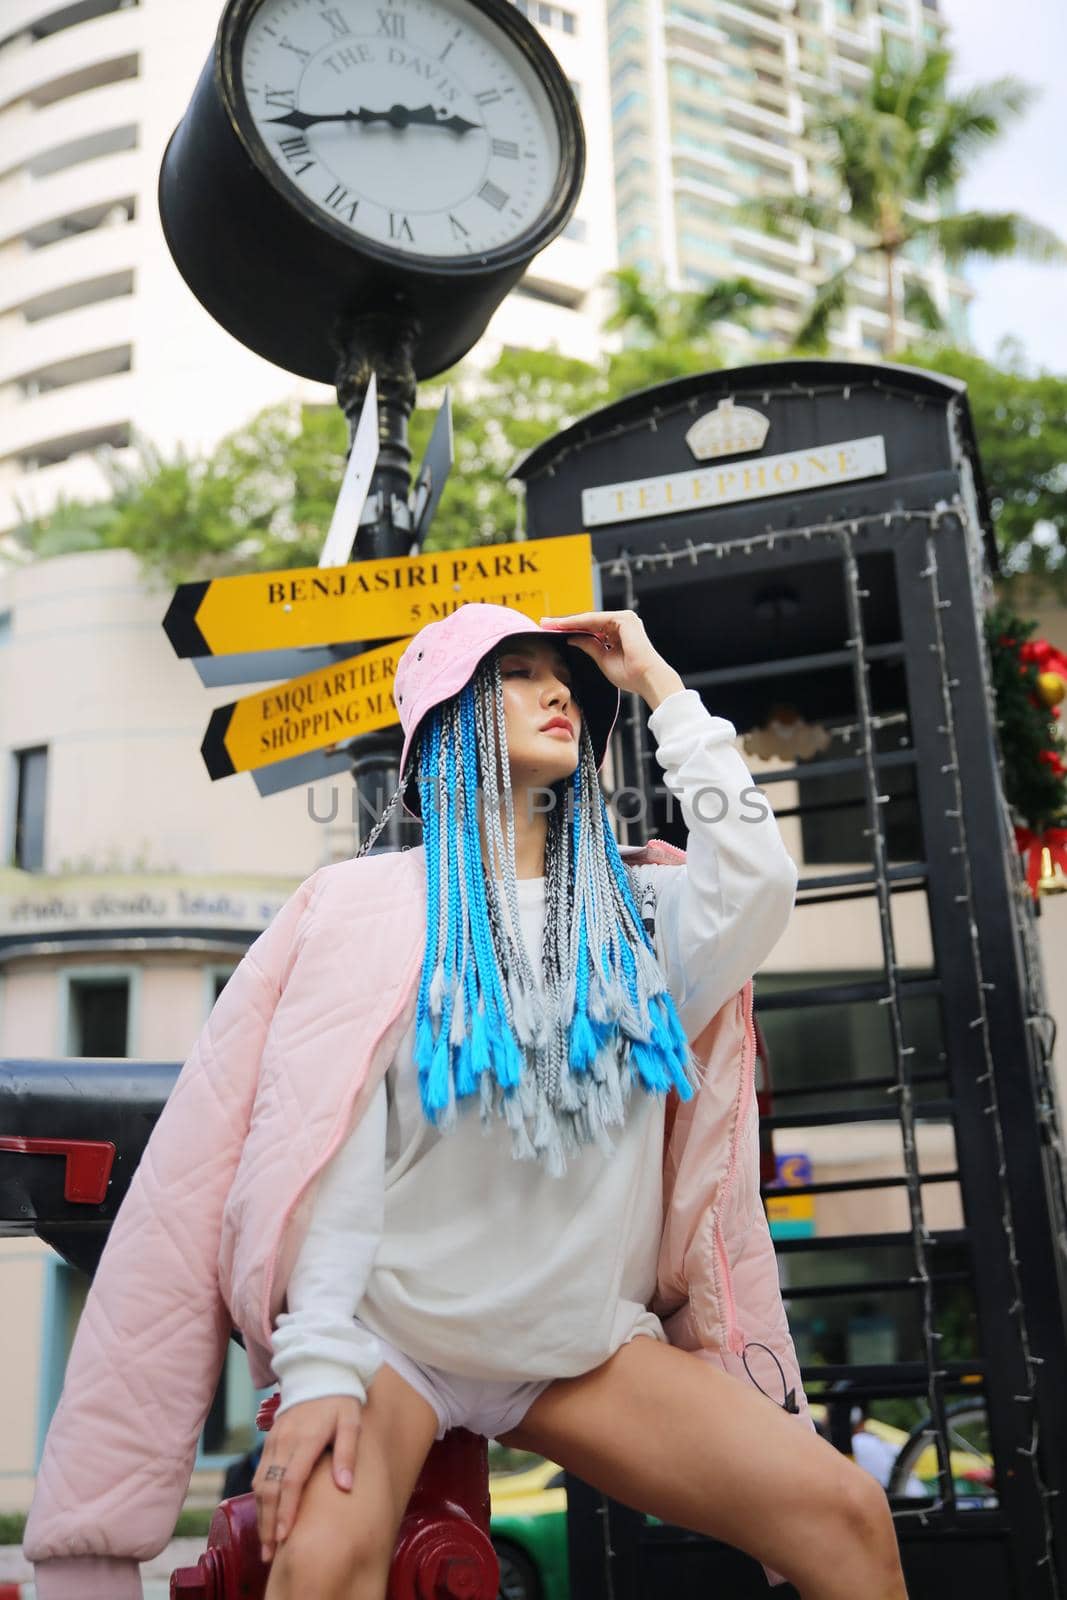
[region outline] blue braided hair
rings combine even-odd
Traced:
[[[459,1102],[477,1094],[484,1126],[499,1116],[510,1126],[514,1158],[539,1160],[553,1177],[565,1172],[567,1156],[594,1142],[608,1155],[615,1149],[607,1128],[624,1122],[632,1087],[660,1095],[674,1087],[683,1101],[692,1097],[699,1071],[637,905],[632,880],[611,831],[587,724],[582,723],[579,761],[572,777],[554,785],[546,839],[544,935],[537,968],[522,939],[516,888],[514,815],[499,657],[491,651],[464,688],[424,717],[412,758],[423,818],[427,898],[427,936],[417,1001],[414,1049],[423,1113],[439,1129],[453,1126]],[[491,872],[483,862],[479,819],[483,823]]]

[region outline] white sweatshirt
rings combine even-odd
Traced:
[[[455,1127],[443,1134],[428,1124],[419,1101],[413,1021],[365,1114],[321,1174],[307,1233],[287,1286],[287,1310],[276,1319],[272,1363],[282,1385],[280,1412],[310,1398],[345,1394],[361,1400],[382,1359],[379,1334],[417,1361],[465,1376],[520,1382],[588,1372],[639,1332],[665,1339],[659,1318],[646,1309],[654,1291],[662,1221],[662,1159],[665,1101],[635,1085],[610,1158],[592,1144],[570,1158],[564,1176],[550,1179],[538,1162],[513,1160],[509,1130],[497,1119],[483,1129],[476,1095],[459,1104]],[[678,798],[688,832],[686,865],[636,868],[641,913],[655,893],[655,946],[686,1031],[691,1036],[763,963],[789,920],[798,876],[767,802],[735,746],[735,725],[708,712],[695,690],[678,690],[664,700],[648,719],[665,785]],[[518,881],[519,912],[528,951],[539,953],[544,914],[544,878]]]

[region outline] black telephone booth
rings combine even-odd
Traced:
[[[913,1597],[1049,1600],[1067,1595],[1067,1298],[1062,1151],[1050,1075],[1051,1029],[1030,901],[1007,813],[982,613],[991,602],[996,553],[964,388],[950,379],[901,367],[789,361],[685,378],[627,398],[550,439],[522,461],[530,538],[590,530],[605,607],[633,607],[687,682],[742,735],[772,725],[806,731],[794,760],[747,760],[796,851],[801,873],[793,919],[803,924],[806,961],[756,977],[755,996],[773,1082],[772,1133],[779,1151],[807,1153],[787,1199],[830,1221],[782,1231],[776,1242],[785,1301],[810,1400],[825,1405],[829,1437],[850,1450],[853,1407],[873,1406],[895,1465],[887,1483]],[[572,1592],[583,1600],[693,1594],[740,1597],[768,1592],[758,1565],[712,1540],[655,1523],[570,1480]],[[612,776],[620,821],[684,843],[684,823],[664,811],[642,703],[635,696],[615,735]]]

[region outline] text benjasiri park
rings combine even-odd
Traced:
[[[288,580],[283,576],[267,583],[268,603],[289,605],[344,595],[377,593],[391,590],[433,587],[440,584],[460,585],[475,579],[491,580],[503,577],[514,578],[540,572],[536,554],[520,550],[488,557],[441,554],[438,558],[414,563],[375,563],[371,574],[362,574],[354,564],[332,569],[321,575]]]

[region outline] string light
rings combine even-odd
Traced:
[[[546,463],[533,472],[520,474],[526,482],[534,481],[543,474],[554,475],[556,469],[573,453],[583,451],[590,442],[602,442],[607,438],[616,439],[628,434],[658,431],[659,424],[668,424],[673,418],[693,414],[699,404],[713,405],[725,390],[713,378],[702,395],[679,400],[673,405],[657,405],[651,415],[645,410],[628,421],[619,421],[606,428],[602,424],[576,423],[554,442],[550,465]],[[793,384],[752,393],[751,400],[760,399],[766,407],[773,399],[795,400],[799,397],[815,400],[825,397],[840,401],[842,391],[839,384],[807,385]],[[886,383],[853,380],[849,386],[849,394],[877,391],[879,397],[905,402],[912,407],[923,408],[924,401],[911,390]]]
[[[1012,1198],[1006,1181],[1007,1151],[997,1089],[985,997],[996,986],[984,978],[973,896],[973,876],[962,823],[962,795],[951,688],[960,682],[949,677],[941,613],[938,564],[933,538],[927,535],[927,576],[934,598],[932,612],[942,669],[940,679],[956,806],[950,814],[959,818],[960,854],[969,909],[969,939],[980,1013],[970,1025],[980,1032],[985,1069],[980,1081],[988,1087],[988,1100],[982,1111],[990,1117],[997,1154],[997,1173],[1014,1299],[1008,1309],[1015,1322],[1026,1374],[1027,1392],[1020,1402],[1032,1408],[1029,1446],[1017,1446],[1018,1453],[1028,1459],[1041,1510],[1045,1550],[1035,1566],[1047,1569],[1053,1600],[1063,1600],[1055,1556],[1049,1502],[1056,1494],[1044,1483],[1039,1460],[1039,1428],[1033,1367],[1043,1364],[1043,1358],[1033,1355],[1025,1311]],[[1016,926],[1026,948],[1025,968],[1029,1016],[1048,1014],[1040,952],[1035,943],[1032,906],[1028,895],[1024,913],[1020,894],[1012,896]],[[1064,1203],[1062,1143],[1057,1134],[1059,1161],[1057,1178],[1050,1184],[1059,1250],[1067,1248],[1067,1207]],[[997,747],[997,760],[1003,780],[1003,759],[996,733],[996,709],[988,651],[983,634],[980,654],[982,685]],[[1002,781],[997,786],[1003,841],[1014,838]],[[1043,1097],[1050,1084],[1050,1062],[1039,1048],[1036,1066],[1037,1086]],[[1023,882],[1021,858],[1017,849],[1006,849],[1016,890]],[[1051,1092],[1047,1102],[1055,1122]]]
[[[695,567],[701,557],[714,555],[718,560],[731,553],[742,553],[746,556],[772,549],[777,538],[803,537],[808,544],[814,539],[834,540],[842,535],[857,536],[870,525],[883,526],[885,513],[879,512],[836,521],[831,520],[798,528],[768,530],[764,535],[747,533],[734,539],[707,540],[694,544],[690,536],[684,540],[684,552]],[[657,552],[645,552],[632,556],[628,549],[608,557],[598,558],[594,546],[594,566],[613,577],[624,576],[632,560],[638,572],[671,565],[683,552],[664,548]],[[933,524],[942,513],[938,511],[918,509],[891,513],[893,517],[910,522]],[[953,502],[952,509],[963,515],[963,503]]]

